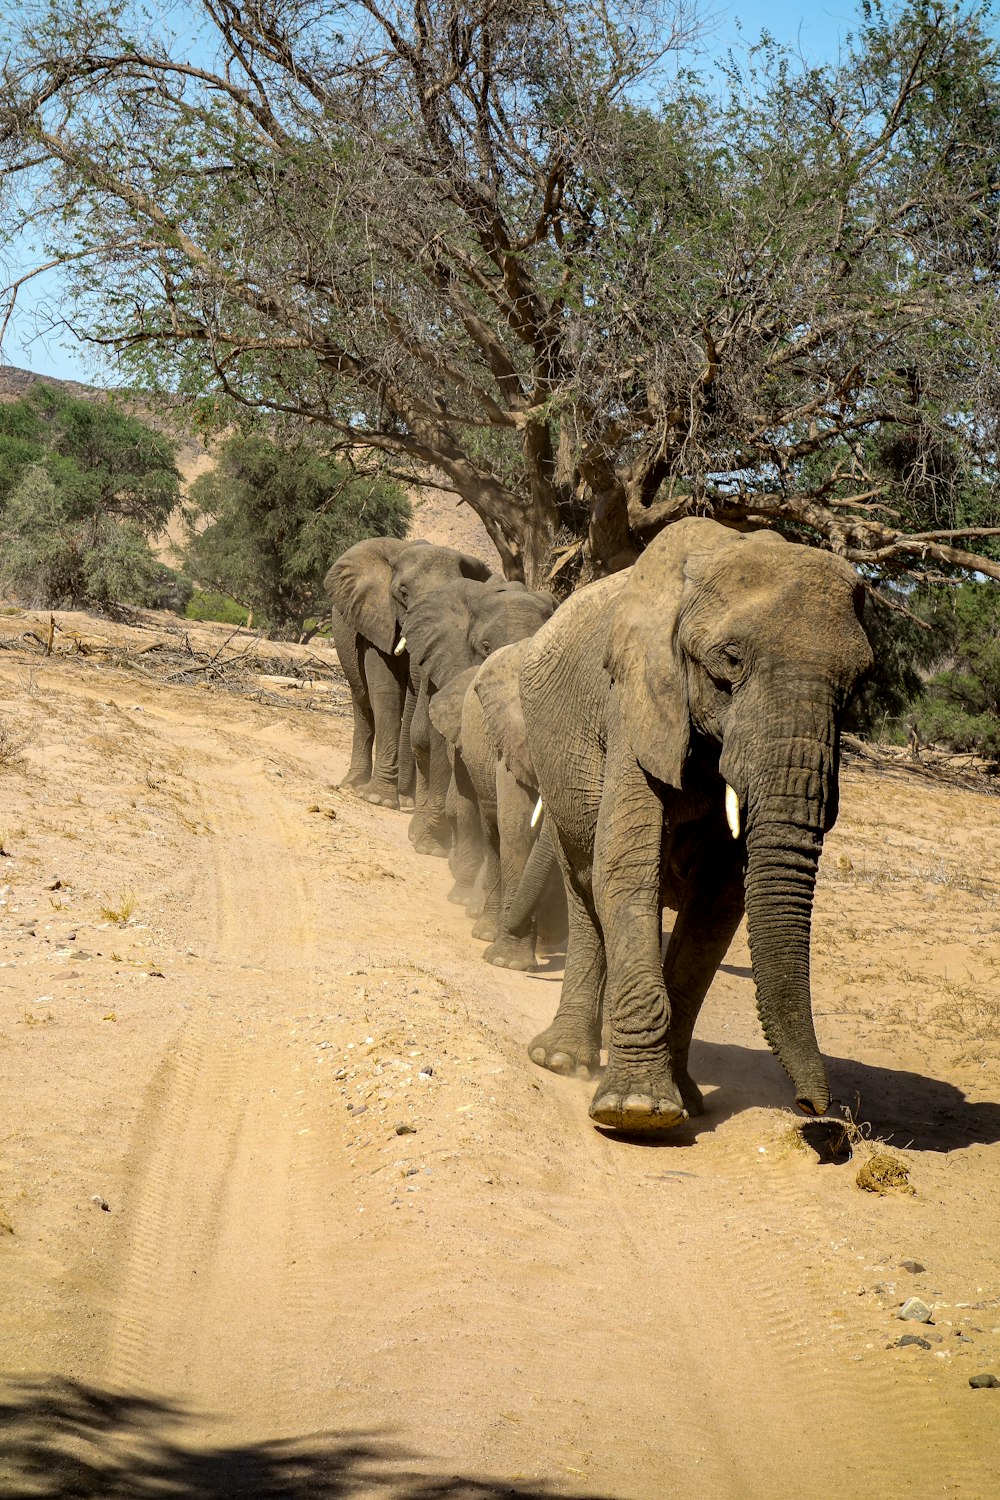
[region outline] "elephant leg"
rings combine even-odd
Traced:
[[[501,873],[501,921],[497,937],[483,955],[485,961],[496,966],[519,970],[530,970],[536,967],[535,948],[535,922],[533,917],[526,932],[513,936],[508,923],[509,914],[534,843],[530,822],[535,800],[500,761],[496,770],[497,802]]]
[[[331,612],[334,645],[351,694],[353,718],[353,738],[350,766],[340,785],[344,788],[358,789],[368,785],[372,772],[372,755],[375,738],[375,719],[364,676],[362,652],[362,639],[337,610],[332,607]]]
[[[366,647],[364,657],[365,676],[374,715],[375,731],[375,759],[370,783],[363,793],[364,800],[387,807],[398,808],[398,751],[404,703],[405,684],[400,667],[388,656],[369,643]]]
[[[427,788],[426,799],[422,807],[418,806],[410,825],[409,835],[417,852],[438,857],[447,857],[451,837],[447,819],[446,802],[451,775],[451,765],[446,741],[427,718]]]
[[[496,939],[500,927],[502,894],[499,832],[495,805],[484,806],[480,804],[481,824],[484,852],[484,863],[482,879],[483,891],[483,908],[472,929],[473,938],[490,943]]]
[[[670,1042],[670,1007],[661,964],[661,865],[664,822],[662,802],[634,758],[613,699],[609,711],[606,769],[595,840],[593,875],[595,906],[605,939],[608,965],[607,999],[610,1022],[609,1064],[591,1105],[590,1116],[601,1125],[627,1132],[663,1132],[683,1122],[689,1115],[673,1073]]]
[[[416,775],[416,765],[411,738],[411,731],[416,703],[416,693],[411,683],[407,680],[403,712],[399,738],[398,765],[398,793],[400,807],[412,809],[415,805]]]
[[[600,1065],[602,1002],[606,975],[604,946],[589,892],[565,853],[555,829],[550,831],[565,885],[568,919],[567,955],[559,1008],[550,1026],[531,1041],[528,1048],[530,1058],[537,1065],[566,1076],[593,1077]]]
[[[663,974],[670,1007],[670,1047],[673,1075],[690,1115],[703,1113],[702,1094],[689,1074],[689,1052],[695,1024],[706,994],[744,914],[744,884],[741,849],[732,841],[709,841],[701,851],[686,881],[676,918],[663,959]]]
[[[426,681],[422,679],[418,682],[411,722],[410,739],[415,768],[415,812],[409,823],[408,834],[411,842],[415,843],[424,830],[423,810],[426,806],[429,786],[430,736],[430,722],[428,712],[428,694]]]
[[[455,884],[448,896],[449,901],[466,906],[471,901],[477,877],[483,858],[481,819],[473,785],[461,755],[456,753],[454,757],[452,786],[448,790],[455,834],[449,861]]]

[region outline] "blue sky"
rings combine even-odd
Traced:
[[[707,0],[703,9],[715,15],[717,22],[706,40],[706,50],[717,55],[753,42],[765,28],[779,41],[796,44],[807,61],[815,64],[835,56],[846,34],[856,27],[861,6],[846,0],[819,5],[806,11],[784,0],[741,0],[714,6]],[[52,273],[29,284],[19,300],[19,311],[8,330],[2,353],[3,362],[27,368],[44,375],[102,383],[103,376],[93,354],[62,331],[43,333],[47,309],[59,310],[59,283]],[[27,243],[20,247],[8,247],[7,260],[17,259],[25,270],[38,258]]]

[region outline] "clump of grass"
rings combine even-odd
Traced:
[[[7,769],[13,769],[23,764],[23,752],[29,742],[30,735],[19,734],[5,721],[0,720],[0,767]]]
[[[123,888],[118,897],[116,906],[107,905],[100,908],[101,916],[107,920],[123,928],[132,916],[135,910],[137,898],[135,890]]]

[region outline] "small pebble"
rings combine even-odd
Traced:
[[[912,1274],[919,1274],[925,1272],[926,1267],[917,1261],[910,1259],[906,1259],[900,1262],[901,1268]]]
[[[394,1126],[395,1132],[398,1136],[416,1134],[416,1128],[407,1122],[399,1122]]]
[[[975,1389],[984,1388],[1000,1388],[1000,1380],[992,1373],[984,1372],[969,1378],[969,1383],[970,1387]]]
[[[92,1195],[90,1202],[104,1211],[110,1212],[110,1206],[104,1197],[98,1194]]]
[[[928,1350],[932,1347],[929,1341],[916,1335],[903,1335],[896,1343],[893,1347],[901,1348],[909,1346],[916,1346]]]

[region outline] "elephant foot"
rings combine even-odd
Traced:
[[[414,838],[414,847],[417,853],[447,859],[449,851],[428,829]]]
[[[704,1099],[703,1094],[686,1069],[682,1070],[675,1065],[673,1071],[675,1084],[688,1114],[693,1117],[702,1115],[705,1111]]]
[[[353,791],[360,796],[371,781],[370,773],[358,772],[348,772],[339,784],[338,789],[349,791]]]
[[[472,887],[469,883],[456,880],[452,888],[448,893],[446,898],[450,903],[467,907],[472,897]]]
[[[528,1048],[529,1057],[538,1066],[567,1077],[593,1078],[598,1070],[600,1057],[599,1040],[591,1036],[574,1035],[557,1017],[551,1026],[534,1038]]]
[[[627,1134],[662,1134],[685,1122],[690,1115],[680,1090],[666,1061],[660,1058],[643,1064],[617,1055],[613,1049],[607,1070],[597,1090],[589,1112],[596,1124]]]
[[[489,943],[493,943],[498,935],[498,922],[496,917],[484,912],[475,923],[472,929],[472,935],[475,939]]]
[[[485,951],[482,956],[484,961],[498,967],[529,972],[536,967],[535,946],[533,938],[515,938],[507,934],[501,934]]]
[[[399,793],[398,805],[400,809],[407,810],[413,810],[415,807],[415,800],[413,795]]]
[[[373,805],[386,807],[394,810],[399,808],[398,795],[394,789],[380,786],[373,782],[359,794],[363,800]]]

